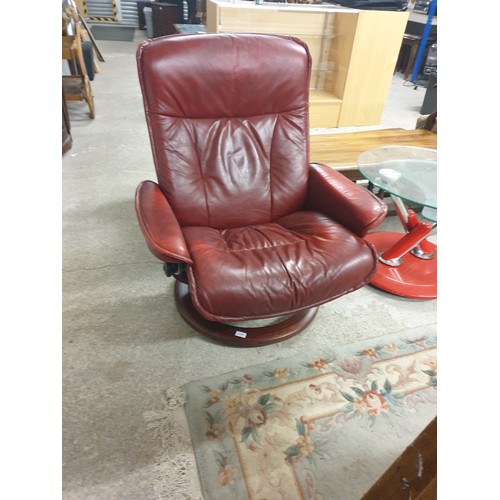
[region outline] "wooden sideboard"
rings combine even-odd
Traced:
[[[408,12],[376,11],[349,9],[328,4],[303,4],[267,3],[260,5],[244,0],[225,1],[219,0],[206,0],[206,27],[208,33],[270,33],[296,36],[308,45],[312,59],[312,70],[310,90],[310,127],[317,128],[378,125],[381,120],[408,18]]]
[[[178,4],[163,2],[151,2],[152,13],[153,33],[153,38],[176,33],[174,24],[183,23],[183,18],[182,7]]]

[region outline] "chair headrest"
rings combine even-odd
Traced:
[[[140,80],[144,96],[146,111],[171,116],[199,118],[240,117],[270,114],[299,109],[307,105],[310,80],[311,58],[306,44],[295,37],[263,34],[181,34],[146,40],[140,44],[137,51],[137,61]]]

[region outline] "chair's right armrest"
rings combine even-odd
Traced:
[[[387,205],[371,192],[345,177],[339,172],[325,165],[311,162],[310,169],[308,197],[306,203],[307,209],[319,211],[333,218],[362,238],[368,231],[375,228],[381,224],[387,213]]]
[[[157,184],[152,181],[143,181],[139,185],[136,191],[135,200],[135,208],[141,230],[146,240],[149,249],[157,258],[164,262],[183,263],[191,265],[192,261],[181,229],[174,213],[163,193]]]

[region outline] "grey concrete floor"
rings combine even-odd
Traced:
[[[300,335],[283,343],[260,348],[242,349],[221,346],[204,339],[180,320],[172,300],[173,282],[164,276],[161,264],[149,253],[136,221],[133,202],[135,189],[140,181],[155,177],[136,69],[135,50],[144,33],[138,31],[134,42],[97,42],[105,60],[92,83],[97,117],[90,120],[85,103],[70,103],[68,107],[72,126],[73,146],[62,160],[63,282],[62,374],[63,392],[62,467],[63,499],[68,500],[148,500],[154,498],[151,487],[151,472],[157,450],[144,425],[143,413],[158,406],[160,391],[194,380],[223,373],[234,369],[288,356],[308,349],[339,345],[436,323],[436,301],[409,300],[387,294],[369,286],[322,307],[315,322]],[[414,128],[426,90],[404,86],[401,75],[395,74],[382,123],[375,128],[397,127]],[[395,229],[399,227],[395,218],[387,218],[382,228]]]

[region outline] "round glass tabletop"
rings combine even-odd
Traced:
[[[367,150],[358,157],[357,164],[361,174],[375,186],[392,195],[407,201],[424,207],[422,215],[431,220],[437,220],[437,150],[407,146],[384,146]]]

